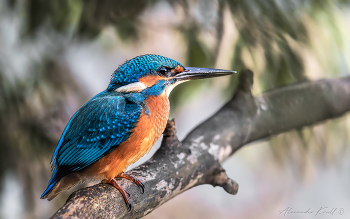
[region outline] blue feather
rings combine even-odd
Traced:
[[[48,195],[60,179],[72,173],[83,169],[95,162],[112,151],[129,138],[140,117],[142,110],[148,115],[150,113],[144,102],[150,95],[157,96],[163,92],[169,81],[161,80],[156,84],[138,93],[118,93],[113,91],[117,88],[132,83],[137,82],[139,78],[149,75],[157,75],[157,70],[163,67],[174,68],[183,65],[171,59],[156,55],[143,55],[130,60],[116,69],[107,89],[94,97],[81,107],[73,116],[64,130],[52,157],[51,162],[53,173],[48,186],[42,196],[42,198]]]
[[[48,194],[49,194],[49,192],[53,189],[54,185],[58,182],[54,182],[48,185],[48,186],[41,196],[41,198],[42,198]]]
[[[107,89],[109,91],[114,90],[119,87],[132,83],[137,82],[139,78],[148,75],[152,75],[152,74],[156,76],[156,72],[159,68],[164,67],[174,68],[179,65],[179,66],[183,66],[178,62],[167,57],[151,54],[144,55],[138,56],[132,59],[127,61],[116,69],[113,75],[109,85]]]
[[[96,161],[110,152],[127,139],[130,135],[137,122],[142,110],[141,106],[131,102],[126,103],[124,97],[117,93],[103,92],[93,98],[80,109],[72,118],[65,129],[53,156],[52,161],[53,174],[48,186],[43,195],[47,194],[61,178],[75,171],[78,171],[88,166]],[[119,125],[115,128],[109,129],[106,128],[109,120],[113,121]]]

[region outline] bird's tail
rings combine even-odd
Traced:
[[[51,179],[49,183],[49,184],[44,192],[41,196],[40,198],[43,199],[48,198],[48,197],[55,186],[57,182],[58,181],[51,182]]]
[[[73,173],[64,177],[59,180],[50,180],[49,184],[47,188],[44,192],[41,197],[41,199],[43,199],[47,198],[49,201],[56,197],[57,195],[63,191],[68,189],[75,185],[80,183],[82,180],[82,179],[79,174],[75,173]]]

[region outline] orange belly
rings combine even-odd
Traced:
[[[89,175],[106,183],[119,174],[125,171],[127,167],[134,163],[148,152],[161,135],[165,128],[169,114],[169,102],[166,93],[164,92],[157,97],[153,96],[148,97],[145,101],[145,104],[149,111],[149,115],[142,111],[140,118],[130,137],[113,151],[88,167],[83,171],[85,175]]]

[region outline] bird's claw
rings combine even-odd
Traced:
[[[133,182],[141,189],[141,192],[143,195],[144,191],[144,187],[145,187],[141,180],[140,180],[133,176],[125,173],[122,173],[117,176],[119,178],[124,178],[129,180]]]
[[[132,208],[132,205],[130,204],[126,204],[128,212],[130,212]]]
[[[140,186],[139,186],[141,190],[141,193],[144,194],[144,186],[140,181]]]
[[[128,211],[128,212],[131,211],[131,207],[132,207],[130,203],[129,204],[129,199],[130,195],[126,190],[119,186],[115,178],[113,178],[113,179],[109,181],[111,182],[107,182],[116,188],[122,195],[126,204]]]

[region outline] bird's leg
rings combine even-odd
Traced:
[[[139,180],[133,176],[125,173],[123,172],[121,173],[115,177],[118,178],[124,178],[129,180],[133,182],[141,189],[141,193],[144,193],[144,186],[142,182],[142,181]]]
[[[126,190],[121,187],[120,187],[115,178],[112,178],[108,183],[115,187],[115,188],[119,190],[119,191],[122,195],[124,199],[127,206],[128,211],[132,210],[131,209],[131,204],[129,203],[129,199],[128,197],[130,196],[128,192]]]

